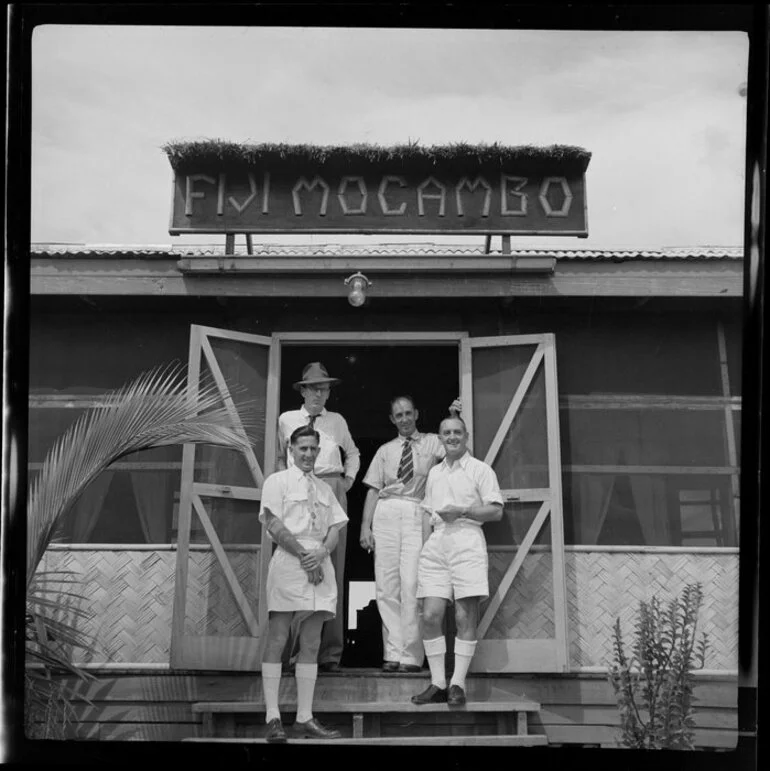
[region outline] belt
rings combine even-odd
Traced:
[[[343,472],[331,472],[333,473],[328,473],[314,474],[319,478],[340,478],[344,477]]]
[[[411,503],[416,504],[420,504],[422,500],[415,497],[405,496],[389,495],[387,496],[381,497],[377,500],[384,501],[402,501]]]

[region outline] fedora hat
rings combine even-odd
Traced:
[[[327,371],[322,363],[318,362],[313,362],[305,366],[302,373],[302,379],[293,384],[295,390],[299,391],[302,386],[328,383],[330,386],[342,382],[339,378],[330,378]]]

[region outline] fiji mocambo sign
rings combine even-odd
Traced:
[[[317,148],[265,145],[250,146],[200,143],[165,146],[175,172],[170,233],[287,233],[291,232],[439,234],[492,234],[587,236],[585,173],[590,154],[579,148],[559,146],[548,148],[472,148],[386,149],[357,146],[350,148]]]

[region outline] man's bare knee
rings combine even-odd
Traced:
[[[320,614],[311,617],[305,620],[301,627],[299,635],[299,650],[297,661],[303,663],[313,663],[317,662],[320,647],[322,630],[324,622],[324,617]]]
[[[263,661],[271,663],[279,663],[288,639],[292,613],[283,613],[272,616],[269,620],[263,656]]]
[[[446,604],[444,600],[436,598],[426,598],[423,604],[423,610],[422,615],[424,632],[427,639],[431,639],[436,636],[441,634]]]

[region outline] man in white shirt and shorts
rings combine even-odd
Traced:
[[[340,738],[340,732],[326,728],[312,716],[312,705],[318,666],[317,662],[323,624],[335,614],[337,606],[337,585],[330,555],[337,543],[340,531],[346,526],[348,518],[328,485],[312,472],[319,450],[320,437],[311,426],[301,426],[290,435],[291,468],[268,475],[263,485],[259,519],[277,545],[269,565],[266,590],[269,618],[262,660],[262,682],[266,708],[267,742],[286,742],[286,733],[282,725],[278,704],[283,652],[292,626],[297,624],[299,649],[295,672],[297,695],[297,709],[294,733],[299,736],[325,739]]]
[[[423,547],[419,560],[417,597],[422,599],[423,642],[431,673],[431,683],[425,691],[412,697],[413,704],[447,703],[451,706],[460,706],[466,703],[465,679],[475,651],[480,599],[488,598],[488,554],[482,528],[484,522],[501,520],[503,513],[503,501],[496,475],[489,465],[471,456],[467,450],[468,432],[462,417],[454,416],[441,421],[439,437],[445,449],[445,459],[429,471],[422,507],[434,530]],[[446,641],[443,632],[444,613],[449,602],[454,602],[456,627],[454,674],[447,690],[445,666]]]
[[[330,377],[322,362],[312,362],[304,367],[301,379],[292,385],[302,395],[303,403],[300,409],[287,411],[281,414],[278,421],[278,448],[276,466],[278,470],[290,467],[293,463],[289,439],[293,431],[301,426],[309,425],[320,434],[320,445],[314,474],[329,485],[343,510],[347,513],[347,493],[353,484],[360,468],[360,452],[351,436],[346,420],[342,415],[325,409],[332,387],[342,382],[339,378]],[[343,529],[332,555],[337,583],[337,610],[334,618],[324,625],[319,660],[320,671],[333,672],[339,669],[344,645],[344,624],[343,605],[347,531]],[[296,627],[290,633],[291,664],[296,656]]]

